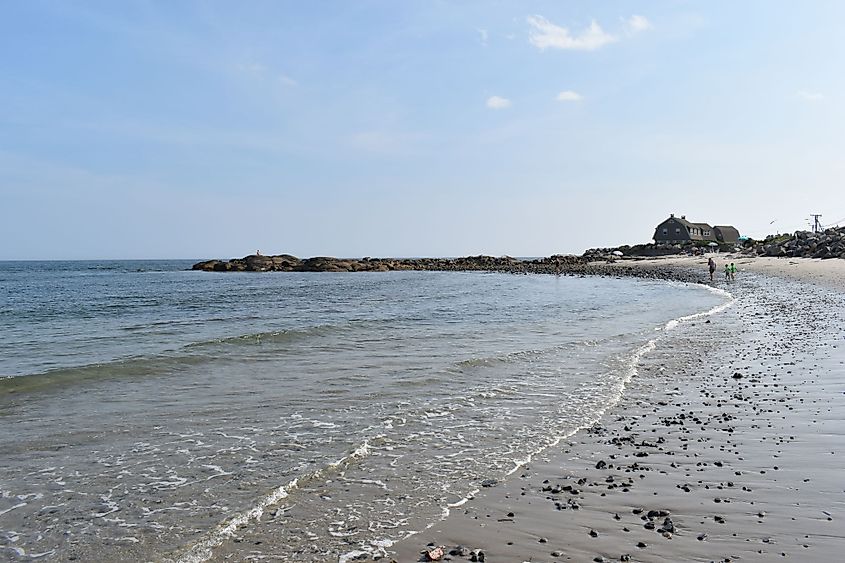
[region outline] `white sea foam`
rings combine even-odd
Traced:
[[[713,315],[721,312],[732,306],[736,301],[733,295],[725,290],[709,286],[700,286],[691,287],[702,287],[706,290],[721,296],[727,299],[727,301],[706,311],[684,316],[668,321],[664,327],[664,330],[671,330],[677,327],[680,323]]]
[[[9,508],[4,510],[0,510],[0,516],[1,516],[13,510],[27,506],[28,503],[24,502],[21,502]]]
[[[261,518],[266,509],[278,503],[289,496],[292,491],[298,488],[300,483],[319,477],[344,466],[357,459],[363,458],[371,453],[370,442],[366,441],[348,455],[328,465],[309,474],[297,477],[273,490],[270,494],[260,499],[258,503],[249,510],[238,514],[223,523],[205,537],[189,548],[188,552],[174,560],[178,563],[200,563],[211,559],[214,549],[220,546],[223,542],[232,537],[237,529]]]

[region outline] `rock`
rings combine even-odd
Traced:
[[[441,561],[444,555],[444,550],[442,546],[439,546],[426,552],[427,561]]]
[[[666,517],[660,530],[662,532],[666,532],[673,533],[675,532],[675,528],[672,520],[668,517]]]
[[[466,557],[470,554],[470,550],[466,547],[462,545],[458,545],[453,548],[449,551],[449,554],[455,556]]]

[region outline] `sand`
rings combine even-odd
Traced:
[[[845,259],[827,259],[781,258],[749,256],[737,253],[713,253],[702,256],[672,256],[641,260],[625,260],[617,263],[649,268],[681,267],[698,269],[702,274],[702,279],[709,276],[707,269],[707,259],[711,257],[717,262],[716,281],[724,281],[724,264],[733,262],[737,268],[739,277],[745,272],[758,273],[773,277],[806,283],[845,292]]]
[[[622,400],[596,426],[577,433],[552,451],[548,450],[505,481],[487,489],[429,529],[393,546],[394,561],[429,561],[423,551],[444,545],[445,561],[769,561],[780,558],[801,561],[839,561],[845,552],[845,291],[845,261],[757,259],[717,255],[720,268],[727,257],[740,269],[734,283],[715,282],[735,294],[736,302],[721,314],[687,321],[660,337],[654,350],[645,355]],[[706,272],[706,257],[649,260],[638,263],[643,267],[696,267]]]

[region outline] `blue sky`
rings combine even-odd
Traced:
[[[822,223],[845,221],[845,142],[843,2],[732,1],[588,2],[472,1],[248,2],[78,2],[29,0],[5,2],[0,19],[0,259],[155,258],[235,257],[254,252],[347,256],[546,255],[649,240],[655,225],[671,212],[714,224],[734,224],[752,237],[804,228],[810,213],[823,213]]]

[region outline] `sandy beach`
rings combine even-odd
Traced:
[[[820,259],[782,258],[748,256],[738,253],[715,253],[701,256],[670,256],[631,261],[627,260],[618,262],[617,264],[651,269],[672,268],[687,268],[701,271],[703,280],[707,275],[707,260],[712,257],[717,264],[716,280],[722,282],[725,263],[735,263],[740,277],[743,271],[829,288],[845,293],[845,260],[835,259],[824,260]]]
[[[726,260],[739,268],[735,282],[729,283],[717,276],[716,286],[731,292],[736,300],[729,308],[712,316],[689,319],[661,333],[654,348],[645,353],[621,401],[594,426],[577,433],[516,471],[509,479],[481,489],[475,497],[429,529],[393,546],[392,559],[401,562],[440,559],[462,561],[767,561],[790,558],[799,561],[836,561],[845,549],[845,482],[842,477],[845,449],[845,284],[845,262],[714,255],[721,271]],[[642,268],[697,268],[706,276],[707,257],[675,257],[632,262]]]

